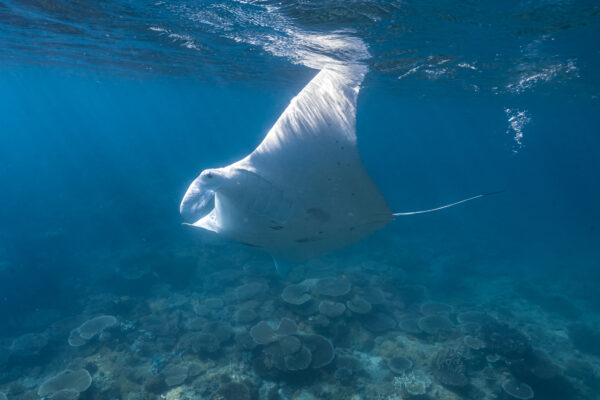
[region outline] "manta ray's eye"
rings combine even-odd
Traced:
[[[213,176],[214,175],[210,172],[207,172],[205,175],[206,178],[212,178]]]

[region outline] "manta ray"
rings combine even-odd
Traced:
[[[189,225],[219,234],[252,247],[261,248],[272,256],[279,274],[285,275],[291,266],[330,251],[353,244],[383,227],[399,216],[435,211],[484,196],[478,195],[433,209],[401,213],[393,213],[365,169],[357,147],[356,120],[357,96],[367,68],[363,64],[322,69],[289,104],[259,146],[245,158],[226,167],[205,170],[191,183],[180,204],[180,212]]]

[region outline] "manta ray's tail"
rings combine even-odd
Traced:
[[[481,194],[474,196],[455,202],[430,209],[417,211],[395,213],[391,214],[395,217],[398,216],[404,216],[416,214],[420,214],[432,212],[437,211],[457,205],[463,203],[480,198],[491,195],[502,193],[502,191],[495,191],[497,192],[492,192]]]

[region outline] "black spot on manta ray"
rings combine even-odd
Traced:
[[[262,248],[263,246],[258,245],[246,242],[239,242],[242,244],[246,246],[257,248]]]
[[[306,209],[306,213],[313,218],[319,221],[324,222],[329,220],[331,215],[324,210],[316,207],[313,207],[311,208]]]
[[[295,240],[295,242],[300,243],[316,242],[317,241],[322,240],[321,238],[313,237],[307,237],[303,238],[299,238]]]

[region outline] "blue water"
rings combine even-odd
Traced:
[[[0,1],[0,339],[0,392],[12,399],[38,398],[40,384],[65,369],[87,369],[93,381],[78,397],[85,399],[221,398],[342,399],[358,398],[513,399],[505,385],[507,378],[530,385],[539,399],[599,399],[600,387],[600,169],[599,54],[600,7],[593,1],[448,2],[428,1],[283,1],[89,2],[81,0]],[[179,204],[189,184],[204,168],[223,167],[246,156],[258,145],[290,101],[313,78],[323,59],[364,64],[369,68],[358,98],[356,131],[363,163],[394,212],[426,209],[484,192],[503,192],[436,213],[402,217],[356,245],[326,255],[283,278],[275,274],[270,258],[261,252],[181,225]],[[323,328],[317,321],[318,312],[306,317],[281,300],[282,289],[293,283],[333,275],[353,283],[351,297],[381,289],[388,297],[371,312],[390,316],[396,323],[410,316],[424,318],[423,303],[440,302],[450,305],[451,332],[417,333],[389,327],[375,333],[364,327],[371,321],[349,311]],[[303,335],[318,334],[334,344],[336,358],[324,367],[292,372],[270,366],[262,344],[246,350],[236,336],[224,339],[218,351],[191,351],[183,344],[196,318],[226,324],[235,334],[246,332],[262,320],[276,323],[285,317],[294,319]],[[495,322],[525,336],[528,348],[544,351],[555,373],[534,373],[541,357],[522,352],[519,363],[486,335],[485,325],[473,335],[487,342],[486,350],[461,359],[469,385],[449,384],[438,364],[441,350],[456,351],[466,334],[458,314],[474,309],[491,315]],[[71,330],[97,315],[113,315],[119,322],[79,347],[67,344]],[[431,379],[424,395],[411,394],[404,382],[418,369]],[[164,384],[166,366],[186,366],[187,378],[173,385]],[[388,368],[399,355],[412,359],[414,371],[396,372]],[[260,293],[240,300],[241,284],[265,284]],[[224,303],[206,315],[198,311],[198,305],[215,297]],[[258,317],[244,324],[234,318],[239,309],[253,308]],[[43,335],[42,345],[17,340],[28,334]],[[252,260],[264,271],[256,277],[243,266]],[[342,365],[349,356],[363,366],[357,370]],[[343,49],[330,35],[352,44]],[[215,273],[236,270],[228,280]],[[500,353],[500,363],[484,359]],[[184,300],[162,308],[176,296]],[[488,366],[495,376],[484,380]]]

